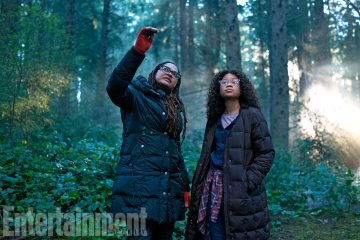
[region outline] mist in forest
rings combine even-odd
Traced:
[[[358,93],[350,92],[351,86],[347,85],[352,80],[341,78],[336,79],[336,76],[331,79],[327,79],[325,84],[323,78],[319,81],[314,82],[308,89],[304,96],[305,106],[309,111],[316,114],[322,121],[323,129],[334,135],[345,139],[347,141],[342,146],[344,151],[343,158],[344,163],[351,167],[356,172],[360,165],[358,158],[360,151],[360,126],[359,122],[360,116],[360,103],[358,100]],[[314,137],[315,135],[314,124],[316,124],[305,111],[301,113],[302,115],[300,125],[304,133]]]

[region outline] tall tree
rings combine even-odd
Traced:
[[[294,39],[294,44],[296,47],[296,53],[295,53],[298,66],[300,74],[299,79],[299,95],[303,96],[305,92],[309,85],[310,80],[309,78],[309,74],[311,71],[311,57],[309,51],[309,38],[310,30],[309,26],[310,24],[308,4],[307,1],[298,0],[293,3],[291,15],[293,16],[292,19],[289,19],[290,34]]]
[[[175,7],[173,8],[174,10],[174,32],[172,40],[174,41],[174,47],[173,60],[174,58],[175,63],[179,64],[179,56],[180,38],[180,34],[178,34],[179,24],[180,21],[179,20],[180,15],[179,12],[179,2],[172,1],[174,2],[171,3],[173,3]]]
[[[287,16],[286,12],[287,6],[287,0],[272,0],[270,6],[271,27],[270,44],[270,116],[271,132],[276,146],[286,149],[288,148],[289,115],[289,98],[288,75],[288,50],[287,27]]]
[[[345,76],[351,80],[351,89],[352,93],[356,98],[360,99],[360,61],[358,60],[360,53],[360,49],[359,45],[360,41],[360,27],[358,23],[357,25],[356,18],[351,14],[352,8],[349,2],[348,2],[345,14],[344,15],[344,19],[347,23],[346,34],[343,45],[344,58],[344,62],[346,71]]]
[[[258,1],[254,1],[251,5],[251,9],[253,14],[249,19],[249,25],[254,29],[256,38],[255,43],[259,48],[257,55],[257,64],[255,70],[255,75],[260,81],[258,92],[260,97],[262,110],[268,120],[269,118],[269,100],[270,102],[269,95],[269,77],[267,72],[268,66],[269,68],[267,54],[269,47],[269,29],[267,24],[269,21],[269,7],[270,1],[266,0],[262,0]]]
[[[201,26],[200,24],[201,41],[199,41],[199,52],[201,59],[200,63],[203,63],[205,67],[203,79],[205,81],[204,84],[207,88],[208,82],[213,76],[215,72],[215,69],[219,61],[220,53],[220,47],[222,32],[222,25],[220,21],[221,17],[219,4],[219,0],[210,0],[205,3],[204,9],[204,15],[205,21]]]
[[[65,66],[65,71],[72,73],[75,77],[75,71],[73,63],[73,59],[75,58],[74,53],[75,49],[74,48],[74,38],[75,4],[75,0],[67,0],[65,4],[65,29],[64,33],[65,47],[65,54],[68,59]],[[71,111],[71,98],[75,96],[72,93],[72,81],[66,87],[62,94],[59,98],[59,104],[58,109],[59,119],[66,119]]]
[[[238,9],[236,0],[223,0],[223,6],[224,12],[223,10],[224,26],[225,35],[226,57],[226,67],[229,69],[242,69],[241,63],[240,42],[240,33],[238,15]]]
[[[189,76],[192,76],[194,72],[195,64],[195,48],[196,50],[194,43],[195,35],[194,16],[194,12],[196,8],[197,4],[197,0],[189,0],[188,19],[188,62],[186,71],[187,71]]]
[[[20,44],[18,40],[20,32],[19,26],[20,12],[20,0],[17,1],[10,1],[6,4],[1,1],[0,30],[0,54],[1,52],[0,65],[1,89],[2,91],[0,101],[5,106],[1,111],[3,112],[7,110],[9,114],[4,118],[2,113],[1,119],[1,124],[3,127],[7,127],[8,133],[3,132],[2,135],[6,135],[11,139],[13,138],[15,123],[16,106],[22,82],[21,68],[19,68],[20,64],[19,59],[16,55]],[[6,88],[6,91],[2,90]]]
[[[107,41],[108,27],[110,11],[110,4],[111,0],[103,0],[103,9],[101,25],[102,27],[101,32],[100,47],[99,56],[99,60],[97,68],[97,79],[95,93],[95,98],[94,119],[101,123],[104,123],[104,108],[105,92],[106,72],[107,60],[106,62],[107,52]]]
[[[313,69],[321,70],[319,67],[325,66],[332,63],[331,62],[330,39],[329,24],[329,20],[327,16],[324,11],[324,0],[315,0],[314,7],[314,22],[312,31],[312,35],[314,43],[314,49],[313,58],[314,62],[317,67]]]
[[[186,1],[182,0],[179,0],[179,7],[180,13],[179,11],[180,17],[180,43],[181,63],[181,69],[186,69],[187,67],[188,48],[187,35],[188,37],[187,25],[186,18],[187,20],[186,13]]]

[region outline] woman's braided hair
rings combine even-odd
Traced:
[[[168,116],[168,120],[166,130],[172,137],[177,138],[180,133],[180,124],[178,112],[178,108],[183,114],[183,124],[182,141],[184,140],[185,136],[187,120],[184,105],[179,95],[179,89],[181,82],[181,78],[177,80],[175,88],[171,91],[166,91],[166,95],[164,99],[167,110]],[[154,89],[159,89],[160,87],[156,80],[156,73],[161,67],[167,63],[171,63],[175,65],[173,62],[166,61],[168,62],[163,62],[157,65],[153,71],[149,75],[148,80],[152,85]]]

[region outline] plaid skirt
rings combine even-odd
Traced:
[[[218,217],[222,202],[223,190],[223,170],[216,169],[212,167],[210,168],[205,181],[200,203],[199,212],[198,210],[197,226],[199,230],[205,237],[205,239],[210,239],[209,232],[207,226],[206,219],[206,215],[210,212],[210,216],[211,222],[216,223]],[[207,210],[210,205],[210,211]]]

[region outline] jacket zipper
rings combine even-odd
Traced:
[[[228,159],[228,141],[231,135],[232,131],[230,130],[229,136],[228,134],[225,144],[224,161],[225,167],[224,165],[223,176],[223,181],[224,199],[224,207],[225,225],[225,231],[226,239],[230,239],[228,225],[229,227],[228,218],[228,187],[225,186],[227,186],[228,178],[228,173],[231,171],[228,171],[229,165],[231,161],[231,159]],[[228,162],[229,160],[229,164]]]

